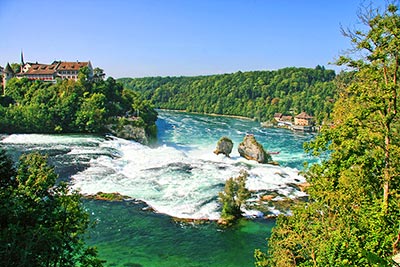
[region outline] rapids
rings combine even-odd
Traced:
[[[15,134],[4,137],[0,142],[18,154],[38,150],[50,155],[50,160],[55,166],[62,179],[70,181],[73,188],[78,189],[85,194],[93,194],[99,192],[117,192],[145,202],[154,208],[157,212],[180,218],[209,219],[218,219],[219,213],[218,192],[222,191],[226,180],[230,177],[236,177],[243,168],[249,173],[247,188],[255,192],[272,191],[293,198],[305,195],[289,185],[295,183],[301,183],[306,180],[298,173],[304,161],[314,162],[316,160],[304,154],[302,145],[314,136],[310,134],[298,133],[283,129],[261,128],[258,123],[249,120],[182,113],[170,111],[159,111],[158,128],[158,144],[153,147],[148,147],[135,142],[117,138],[85,135],[57,135]],[[252,133],[267,151],[280,151],[278,155],[273,155],[273,159],[279,162],[281,166],[276,166],[261,164],[240,158],[236,148],[246,133]],[[234,148],[230,158],[212,153],[221,136],[226,136],[233,140]],[[276,212],[272,207],[270,212]]]

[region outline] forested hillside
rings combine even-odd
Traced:
[[[132,123],[136,126],[146,128],[147,133],[156,136],[155,122],[158,115],[148,101],[142,99],[139,93],[123,89],[123,86],[110,77],[106,80],[91,81],[81,74],[79,80],[59,80],[56,84],[42,81],[32,81],[25,78],[21,79],[13,78],[7,84],[5,95],[0,97],[0,132],[5,133],[100,133],[109,132],[107,125]],[[123,117],[132,117],[136,119],[128,121]]]
[[[274,71],[237,72],[232,74],[190,77],[168,77],[130,78],[122,78],[118,80],[126,87],[140,92],[158,108],[185,110],[191,112],[209,113],[244,116],[264,121],[272,118],[274,113],[295,114],[305,111],[310,114],[315,116],[319,123],[328,117],[331,112],[336,94],[336,87],[334,83],[335,75],[334,70],[326,70],[323,66],[318,66],[314,69],[306,68],[286,68]]]

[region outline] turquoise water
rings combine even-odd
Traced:
[[[262,144],[267,151],[276,152],[281,152],[277,155],[273,155],[273,159],[279,162],[281,166],[285,166],[298,169],[302,169],[305,161],[312,163],[318,160],[305,154],[303,148],[303,143],[311,140],[316,135],[312,133],[296,132],[285,129],[275,128],[261,128],[259,122],[243,119],[203,115],[172,111],[159,111],[159,119],[157,122],[158,130],[158,139],[159,143],[189,149],[198,149],[203,148],[213,151],[220,137],[227,136],[234,142],[234,148],[232,154],[233,157],[238,156],[237,147],[247,133],[254,134],[256,140]]]
[[[86,206],[94,213],[93,218],[101,218],[96,228],[92,233],[90,243],[96,245],[100,251],[100,255],[108,260],[108,266],[235,266],[254,266],[253,252],[257,247],[265,251],[267,244],[266,239],[270,234],[275,221],[257,220],[247,220],[232,229],[222,229],[214,223],[207,223],[199,225],[184,224],[175,222],[169,216],[141,210],[142,206],[132,205],[128,203],[109,203],[87,202]],[[246,120],[190,114],[167,111],[161,111],[157,124],[159,131],[158,139],[160,146],[172,147],[179,151],[184,151],[185,155],[200,160],[205,169],[213,165],[214,156],[211,152],[219,138],[223,136],[228,136],[235,142],[235,149],[246,133],[253,133],[259,142],[270,151],[281,151],[274,158],[282,165],[290,168],[301,169],[305,160],[314,160],[305,155],[302,148],[303,142],[308,141],[312,138],[312,134],[295,133],[287,130],[277,129],[266,129],[260,128],[258,123]],[[172,173],[181,178],[195,179],[192,174],[179,170]],[[167,149],[161,153],[162,157],[175,158],[170,154],[177,151]],[[237,151],[232,152],[233,164],[241,164],[238,158]],[[252,170],[259,168],[257,164],[248,167]],[[192,166],[196,164],[188,160]],[[268,172],[267,168],[260,171]]]
[[[143,201],[138,203],[133,201],[115,203],[86,200],[84,205],[90,213],[93,221],[98,223],[90,232],[87,242],[98,247],[100,256],[107,260],[107,266],[253,266],[253,253],[256,248],[266,249],[266,240],[275,222],[259,219],[247,220],[232,229],[221,229],[213,222],[196,225],[175,222],[171,216],[183,218],[215,219],[219,217],[220,207],[218,201],[218,192],[222,191],[226,179],[236,175],[243,169],[249,173],[247,187],[253,191],[253,201],[257,200],[258,194],[273,191],[291,198],[302,196],[302,192],[295,190],[290,184],[303,182],[304,178],[297,174],[302,167],[304,161],[315,162],[316,160],[304,154],[302,147],[303,143],[312,139],[312,134],[296,133],[288,130],[260,128],[258,123],[252,121],[232,118],[190,114],[161,110],[157,124],[159,129],[158,144],[151,148],[123,139],[86,135],[10,135],[2,139],[1,143],[11,152],[15,159],[23,152],[40,151],[49,155],[49,160],[62,180],[70,181],[73,188],[80,189],[82,193],[111,192],[118,192]],[[263,165],[240,158],[236,148],[246,134],[251,132],[267,151],[281,152],[273,157],[281,166]],[[217,142],[221,136],[227,136],[234,141],[234,149],[230,158],[213,154]],[[254,211],[244,211],[246,215],[259,214]],[[272,207],[269,212],[273,214],[279,212]],[[156,212],[149,211],[148,206],[152,207]]]
[[[86,201],[85,205],[95,218],[99,220],[96,227],[91,232],[88,243],[97,246],[101,257],[108,260],[106,266],[161,266],[166,267],[171,266],[224,266],[228,267],[253,266],[253,254],[255,248],[266,248],[266,243],[265,239],[269,236],[273,221],[247,221],[232,229],[221,229],[214,223],[207,223],[199,225],[186,224],[175,222],[168,216],[147,211],[143,211],[140,206],[127,203],[110,203],[94,201]]]

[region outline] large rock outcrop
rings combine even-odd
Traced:
[[[238,149],[239,155],[249,160],[254,160],[260,163],[268,163],[272,161],[272,159],[270,155],[266,152],[261,144],[257,142],[253,134],[249,134],[244,137],[243,142],[240,143]]]
[[[150,139],[148,133],[146,132],[146,128],[143,120],[134,117],[128,118],[123,117],[115,121],[115,123],[106,126],[106,130],[107,128],[110,132],[110,133],[120,138],[129,140],[133,140],[142,144],[147,145],[150,143]]]
[[[144,127],[135,126],[131,125],[125,125],[121,127],[120,127],[116,130],[112,131],[112,135],[113,134],[118,137],[121,138],[129,140],[133,140],[137,142],[142,144],[147,145],[150,143],[145,130]]]
[[[218,141],[217,146],[214,152],[215,154],[220,155],[218,154],[223,154],[228,157],[229,157],[229,155],[232,151],[233,147],[233,143],[232,140],[227,137],[223,137]]]

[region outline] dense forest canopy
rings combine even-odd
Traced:
[[[271,119],[275,113],[292,114],[296,115],[304,111],[316,117],[317,123],[326,120],[331,112],[337,91],[334,81],[336,73],[332,70],[328,70],[319,65],[315,69],[290,67],[274,71],[237,72],[232,74],[190,77],[171,77],[125,78],[117,79],[127,88],[140,92],[158,108],[185,110],[191,112],[196,112],[243,116],[263,121]]]
[[[120,117],[133,116],[138,118],[131,122],[144,127],[155,133],[155,122],[157,118],[157,114],[150,103],[142,98],[140,94],[131,90],[124,90],[122,85],[118,83],[111,77],[105,80],[90,81],[81,71],[78,81],[70,80],[59,80],[56,84],[43,81],[14,78],[8,81],[4,96],[0,96],[0,132],[5,133],[78,133],[103,133],[108,131],[107,125],[119,123]]]

